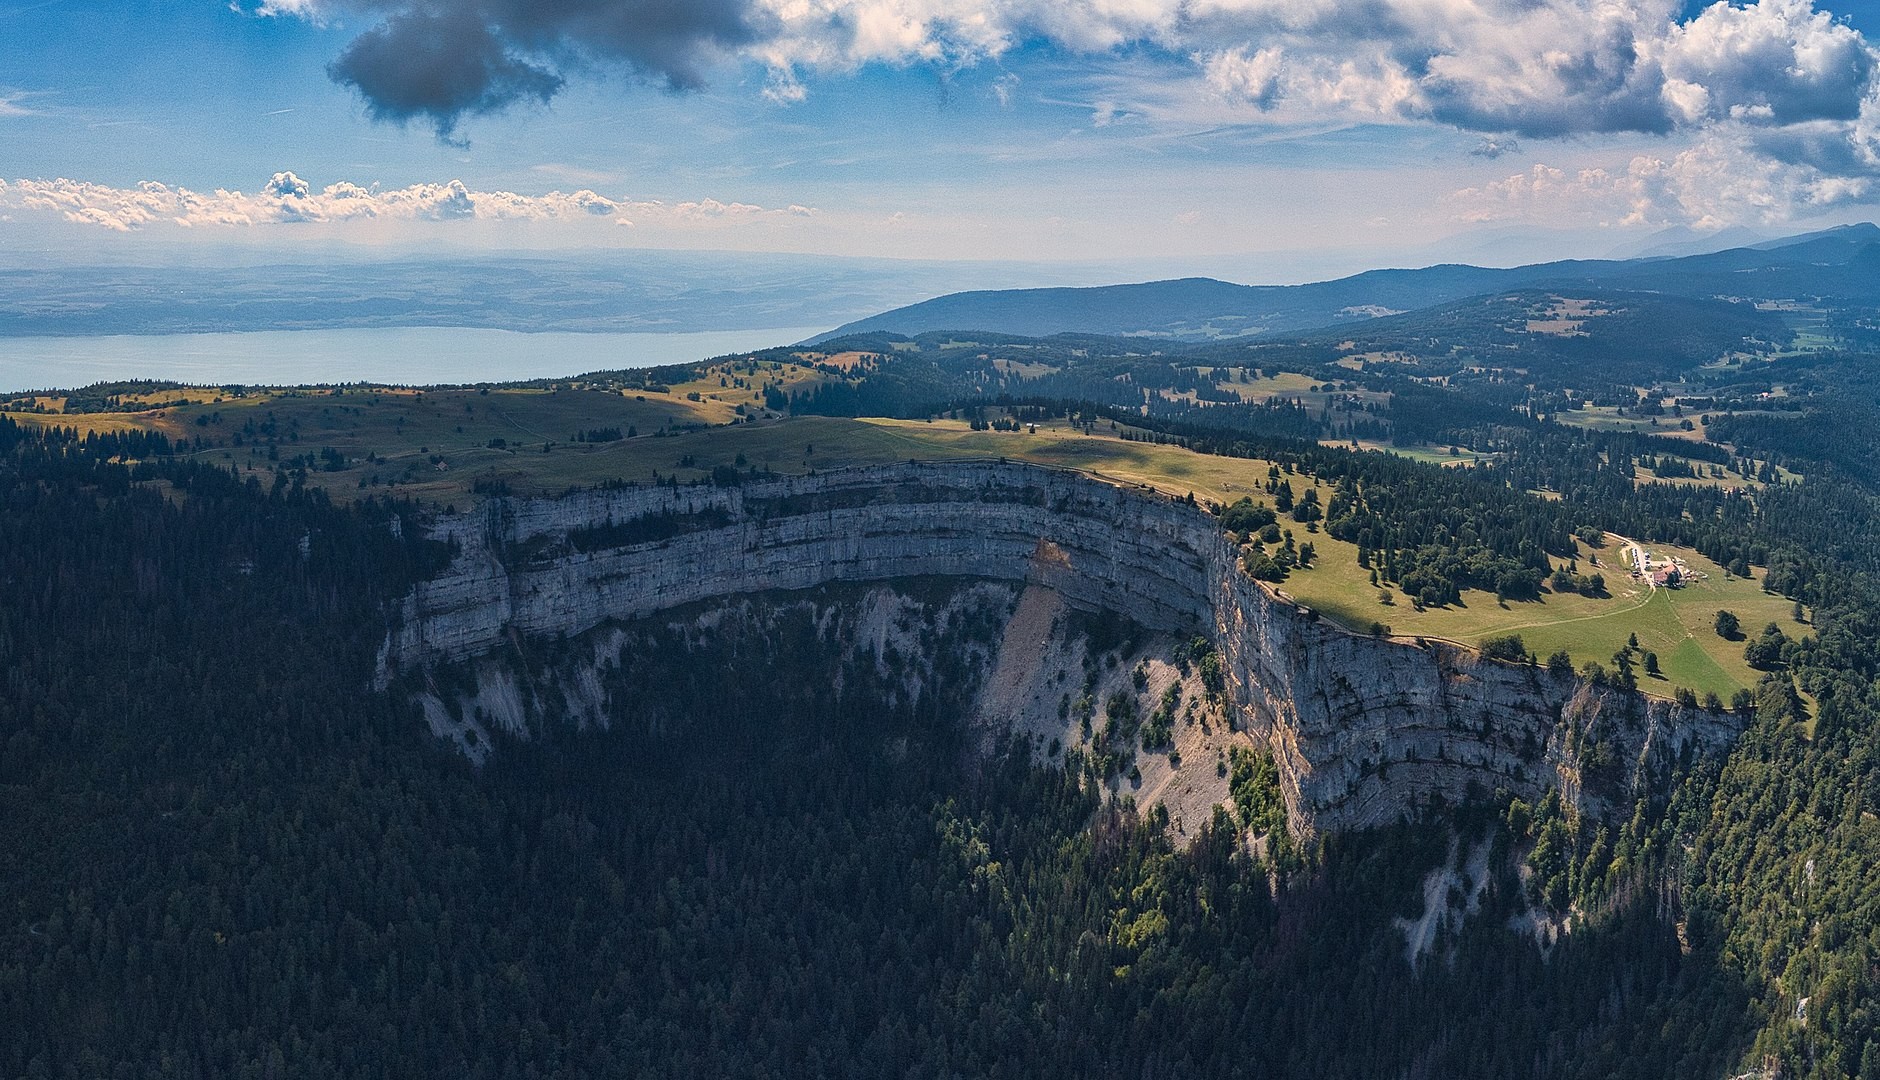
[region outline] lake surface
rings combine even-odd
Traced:
[[[97,382],[127,379],[161,379],[196,384],[257,384],[286,385],[367,382],[414,384],[490,382],[565,376],[596,370],[656,366],[793,343],[828,330],[827,326],[678,333],[528,333],[489,329],[428,327],[246,332],[136,336],[0,338],[0,392],[77,387]]]

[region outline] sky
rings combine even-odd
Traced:
[[[1668,0],[155,0],[0,0],[0,261],[240,257],[289,260],[385,252],[667,248],[1075,264],[1275,282],[1447,259],[1499,264],[1635,249],[1669,237],[1789,233],[1880,214],[1880,0],[1700,5]]]

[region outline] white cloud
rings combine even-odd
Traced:
[[[772,66],[762,93],[763,97],[778,105],[793,105],[807,100],[807,90],[793,69],[787,66]]]
[[[1857,117],[1865,90],[1871,87],[1876,59],[1874,51],[1852,27],[1836,22],[1804,0],[1763,0],[1752,6],[1738,7],[1725,3],[1714,4],[1688,23],[1670,28],[1663,47],[1668,96],[1683,98],[1685,87],[1702,88],[1704,94],[1676,102],[1681,116],[1740,119],[1762,124],[1784,124],[1823,120],[1851,121]]]
[[[998,103],[1002,108],[1010,108],[1021,81],[1019,76],[1009,71],[995,78],[991,86],[991,92]]]
[[[1722,123],[1781,126],[1820,121],[1852,123],[1873,89],[1880,56],[1858,32],[1806,0],[1720,1],[1685,19],[1678,0],[690,0],[679,13],[657,18],[661,6],[578,0],[541,5],[482,0],[261,0],[258,14],[328,20],[347,14],[387,20],[358,38],[332,70],[366,96],[373,114],[396,121],[428,117],[447,135],[461,117],[551,97],[588,66],[620,65],[682,85],[697,85],[710,57],[751,59],[768,71],[761,95],[784,105],[806,98],[806,74],[847,72],[867,64],[928,64],[954,71],[1044,45],[1099,68],[1129,49],[1188,63],[1192,79],[1270,119],[1422,121],[1478,132],[1543,138],[1586,133],[1658,133]],[[422,66],[379,47],[395,43],[424,46]],[[461,49],[421,35],[446,25],[461,30]],[[1011,84],[1000,78],[992,93],[1007,104]]]
[[[1219,92],[1268,110],[1281,98],[1457,124],[1472,130],[1550,135],[1587,131],[1652,131],[1767,106],[1769,123],[1852,118],[1874,69],[1874,51],[1855,30],[1804,0],[1762,0],[1742,6],[1719,2],[1680,24],[1674,0],[887,0],[753,0],[767,33],[750,48],[775,69],[846,69],[867,63],[971,65],[1040,41],[1093,59],[1127,46],[1146,45],[1193,59],[1202,77]]]
[[[170,226],[192,229],[321,224],[340,227],[364,222],[578,222],[608,219],[631,225],[635,218],[670,225],[801,217],[815,213],[812,208],[794,204],[783,210],[707,198],[680,202],[616,200],[587,189],[532,195],[503,191],[472,191],[458,180],[394,188],[366,187],[343,181],[317,190],[292,172],[278,172],[255,193],[223,189],[201,192],[151,181],[127,189],[69,179],[0,181],[0,210],[18,210],[58,216],[69,222],[123,233]]]
[[[324,10],[328,5],[322,3],[318,0],[263,0],[253,13],[265,17],[293,16],[316,20],[324,18]],[[235,9],[240,10],[239,4],[235,4]]]
[[[1491,183],[1458,191],[1451,197],[1461,220],[1472,222],[1522,220],[1553,225],[1620,227],[1684,225],[1705,231],[1736,225],[1782,224],[1792,218],[1866,200],[1877,194],[1873,178],[1837,176],[1808,165],[1786,163],[1758,153],[1743,140],[1714,137],[1669,156],[1637,155],[1622,167],[1566,170],[1542,164]]]
[[[710,198],[702,200],[679,203],[670,208],[675,215],[684,218],[719,219],[741,217],[766,213],[763,207],[736,202],[726,203]]]
[[[1188,61],[1198,83],[1252,124],[1349,122],[1436,123],[1491,137],[1485,145],[1590,134],[1644,133],[1733,140],[1784,163],[1811,166],[1825,175],[1856,179],[1880,169],[1880,53],[1852,27],[1806,0],[1720,1],[1685,19],[1676,0],[1051,0],[759,0],[781,30],[759,46],[772,67],[789,71],[851,67],[870,62],[972,64],[1039,41],[1083,55],[1093,71],[1108,67],[1117,50],[1141,45]],[[1141,109],[1112,85],[1095,108],[1098,125]]]
[[[1880,50],[1812,0],[1720,1],[1689,15],[1682,0],[692,0],[674,5],[578,0],[533,5],[507,0],[253,0],[255,13],[336,23],[351,15],[363,29],[330,70],[364,97],[371,115],[396,122],[427,121],[448,137],[463,118],[554,98],[568,82],[612,67],[684,88],[742,62],[762,67],[761,97],[784,107],[805,101],[819,77],[836,77],[868,65],[930,65],[949,75],[979,64],[1000,64],[989,91],[1001,106],[1011,105],[1021,64],[1040,52],[1103,88],[1088,96],[1095,127],[1125,118],[1157,125],[1156,98],[1208,99],[1210,119],[1221,125],[1434,124],[1484,136],[1476,152],[1489,157],[1522,143],[1583,136],[1665,135],[1679,141],[1658,156],[1673,164],[1689,153],[1732,167],[1754,189],[1810,200],[1858,198],[1880,172]],[[477,198],[433,205],[432,213],[483,217]],[[1161,123],[1192,130],[1194,110]],[[1742,213],[1766,212],[1754,201]]]
[[[1223,97],[1245,101],[1264,111],[1272,109],[1282,92],[1283,56],[1281,49],[1268,47],[1249,54],[1244,50],[1230,50],[1196,57],[1204,72],[1210,88]]]

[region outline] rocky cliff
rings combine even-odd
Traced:
[[[436,521],[433,534],[458,547],[450,569],[408,595],[383,648],[383,676],[489,653],[513,634],[571,636],[601,625],[713,599],[831,584],[936,576],[1043,585],[1074,607],[1120,612],[1153,631],[1209,635],[1222,653],[1236,720],[1276,752],[1294,830],[1355,828],[1389,822],[1438,798],[1449,801],[1502,788],[1531,797],[1552,786],[1594,813],[1622,807],[1681,759],[1725,746],[1737,730],[1730,716],[1603,688],[1527,666],[1490,661],[1460,646],[1354,635],[1293,604],[1238,571],[1237,553],[1207,513],[1183,502],[1064,471],[1007,463],[905,464],[726,487],[642,487],[574,494],[553,500],[490,499],[477,511]]]

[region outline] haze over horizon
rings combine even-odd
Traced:
[[[1305,282],[1378,266],[1461,260],[1493,265],[1642,251],[1665,229],[1674,241],[1786,233],[1875,217],[1880,210],[1880,28],[1869,6],[1766,0],[1748,5],[1564,0],[1419,3],[974,0],[710,0],[575,0],[530,6],[489,0],[160,0],[139,5],[50,0],[0,10],[0,264],[308,261],[412,253],[673,249],[1035,264],[1037,283],[1201,274],[1250,283]]]

